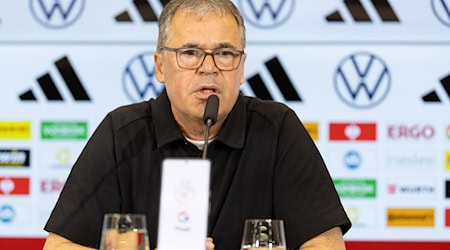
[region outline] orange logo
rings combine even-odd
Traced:
[[[387,226],[394,227],[434,227],[435,223],[435,210],[431,208],[425,208],[421,209],[415,208],[387,208]]]

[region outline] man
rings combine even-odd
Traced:
[[[203,115],[207,98],[212,94],[217,95],[220,101],[217,121],[210,129],[208,157],[212,161],[211,190],[211,209],[208,224],[208,234],[207,249],[226,250],[240,249],[244,220],[250,218],[275,218],[284,220],[288,248],[313,249],[345,249],[342,235],[350,228],[350,223],[343,209],[325,165],[316,147],[294,112],[282,104],[264,101],[240,95],[240,85],[244,83],[245,41],[245,31],[242,16],[230,0],[171,0],[160,15],[158,45],[155,55],[155,69],[157,80],[166,85],[165,89],[158,99],[122,107],[108,114],[93,134],[73,168],[45,229],[50,232],[44,249],[88,249],[81,246],[98,247],[100,238],[103,215],[110,212],[146,214],[151,247],[157,247],[156,240],[160,189],[161,161],[169,157],[200,157],[205,133]]]

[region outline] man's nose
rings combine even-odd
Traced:
[[[219,69],[217,68],[212,54],[206,54],[202,64],[200,67],[203,71],[215,71]]]

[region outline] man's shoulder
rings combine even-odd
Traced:
[[[285,115],[287,113],[292,112],[292,111],[286,104],[274,101],[268,100],[263,100],[255,97],[245,96],[244,95],[244,100],[246,104],[246,108],[248,112],[252,112],[259,115],[272,119],[275,117],[281,117]]]
[[[151,118],[151,107],[150,103],[152,100],[143,101],[142,102],[129,104],[118,107],[111,111],[108,115],[111,119],[114,124],[121,126],[126,125],[135,121]]]

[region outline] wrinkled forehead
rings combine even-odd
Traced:
[[[205,14],[186,10],[178,11],[173,17],[170,24],[171,28],[168,43],[176,46],[203,47],[213,48],[222,47],[234,47],[232,48],[242,49],[241,41],[238,24],[232,15],[224,13],[209,12]],[[225,43],[228,46],[224,46]]]

